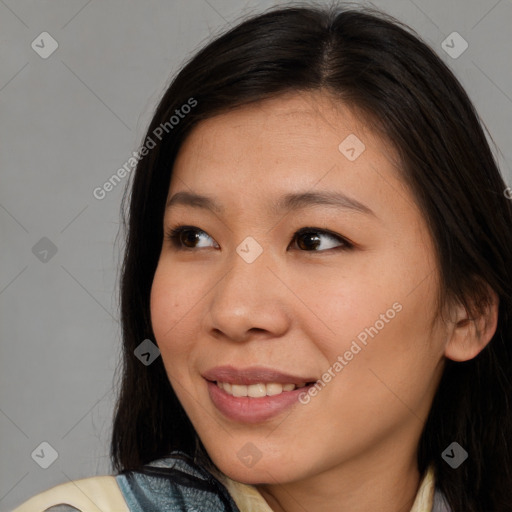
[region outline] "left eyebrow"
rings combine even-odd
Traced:
[[[307,208],[307,207],[320,205],[334,207],[340,209],[349,210],[378,218],[374,212],[367,206],[351,197],[339,192],[321,191],[323,192],[306,192],[286,194],[271,204],[271,211],[276,215]],[[167,209],[177,205],[181,205],[205,209],[221,214],[226,210],[211,197],[185,191],[181,191],[174,194],[167,203]]]
[[[277,214],[302,209],[310,206],[321,205],[330,206],[341,209],[350,210],[360,213],[373,216],[377,218],[376,214],[367,206],[351,197],[339,192],[321,191],[323,192],[307,192],[286,194],[273,204],[272,211]]]

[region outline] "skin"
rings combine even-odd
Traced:
[[[178,206],[165,212],[164,230],[182,223],[204,231],[188,251],[179,251],[165,238],[151,292],[152,326],[170,382],[213,461],[224,474],[237,481],[256,485],[274,512],[312,510],[347,512],[374,510],[386,512],[410,511],[421,480],[416,464],[416,449],[447,357],[460,361],[475,357],[495,333],[498,305],[474,325],[466,321],[465,309],[454,303],[445,322],[436,316],[436,299],[440,284],[433,243],[422,214],[392,163],[395,154],[390,143],[373,133],[362,117],[320,91],[309,93],[290,93],[202,121],[185,140],[176,159],[168,195],[185,190],[213,196],[225,209],[224,215],[188,206]],[[228,363],[236,367],[260,365],[292,374],[322,376],[365,328],[372,326],[396,301],[403,307],[308,404],[298,403],[272,419],[254,425],[235,422],[222,415],[211,402],[202,371]],[[290,191],[340,191],[372,208],[374,216],[322,205],[279,215],[272,214],[267,203]],[[350,134],[356,134],[367,148],[354,162],[346,158],[337,147]],[[249,265],[235,250],[248,235],[257,240],[264,252]],[[262,455],[253,467],[245,466],[236,454],[250,441]],[[317,248],[309,236],[300,244],[293,234],[302,227],[316,227]],[[354,249],[340,250],[344,243],[320,231],[327,229],[355,243]]]

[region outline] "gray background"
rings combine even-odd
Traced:
[[[111,472],[108,454],[114,396],[113,392],[114,372],[120,353],[120,331],[118,321],[117,281],[122,242],[119,235],[121,198],[128,177],[102,200],[94,199],[92,192],[114,174],[138,148],[153,110],[170,79],[182,63],[208,39],[243,16],[283,2],[224,0],[88,0],[0,0],[0,493],[0,511],[8,511],[35,494],[63,482]],[[507,184],[511,185],[512,72],[510,62],[512,35],[512,5],[510,0],[375,0],[371,5],[381,8],[413,27],[455,72],[469,94],[499,149],[493,148]],[[440,43],[455,30],[470,44],[465,53],[454,59],[443,50]],[[43,60],[30,45],[45,30],[58,42],[58,50]],[[43,441],[57,450],[58,458],[45,470],[30,456]],[[52,241],[58,252],[45,254],[32,249],[44,236]],[[45,240],[37,246],[41,252],[49,242]]]

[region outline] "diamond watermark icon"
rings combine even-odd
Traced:
[[[351,161],[355,161],[365,150],[365,146],[363,142],[354,134],[350,134],[339,144],[338,149],[347,159]]]
[[[51,240],[46,237],[42,237],[32,248],[32,252],[41,262],[46,263],[57,253],[57,247]]]
[[[459,33],[454,31],[440,44],[442,48],[448,55],[454,59],[456,59],[465,52],[468,47],[468,43]]]
[[[43,32],[37,36],[31,44],[32,49],[42,58],[45,59],[49,58],[57,49],[59,45],[57,41],[47,32]]]
[[[150,339],[146,339],[141,343],[140,343],[134,351],[135,356],[146,366],[148,366],[155,360],[160,356],[160,351],[157,345],[153,343]]]
[[[248,442],[237,452],[237,456],[242,463],[249,468],[252,468],[262,457],[262,453],[252,442]]]
[[[454,469],[458,468],[468,457],[468,454],[461,445],[456,442],[452,442],[442,453],[442,458]]]
[[[40,444],[31,454],[32,459],[38,464],[41,468],[46,469],[58,458],[58,453],[47,441],[40,443]]]
[[[263,251],[263,249],[259,243],[253,238],[249,236],[244,239],[239,245],[236,249],[236,251],[247,263],[251,263],[255,261]]]

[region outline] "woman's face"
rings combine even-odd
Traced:
[[[189,227],[172,242],[165,238],[151,292],[152,327],[172,386],[213,461],[228,477],[248,483],[293,482],[350,467],[365,471],[384,471],[391,462],[414,467],[417,444],[440,377],[447,331],[440,321],[431,326],[439,284],[433,245],[423,217],[392,164],[392,147],[362,124],[363,120],[341,105],[335,108],[327,96],[315,93],[285,95],[203,121],[191,133],[183,145],[174,166],[163,225],[166,232],[181,225]],[[198,194],[210,198],[191,200],[179,194]]]

